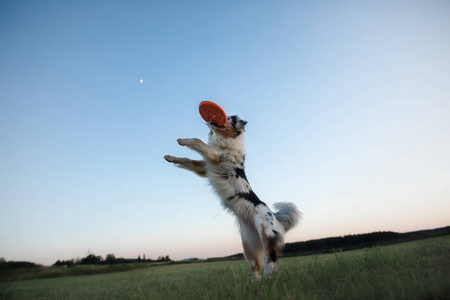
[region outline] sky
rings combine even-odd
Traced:
[[[0,3],[0,257],[16,261],[31,261],[47,265],[93,253],[104,257],[110,253],[126,258],[169,256],[173,259],[218,257],[242,252],[240,236],[233,216],[222,210],[220,202],[205,179],[167,163],[162,157],[167,154],[198,159],[199,155],[177,144],[176,139],[194,137],[206,140],[209,131],[198,113],[198,104],[204,100],[215,101],[230,115],[237,115],[248,121],[245,134],[247,176],[258,197],[270,206],[279,201],[294,202],[305,215],[299,225],[287,234],[286,241],[291,242],[378,231],[404,232],[450,226],[450,1],[445,1],[37,1],[6,1]]]

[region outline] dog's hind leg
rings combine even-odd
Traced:
[[[240,222],[240,230],[244,252],[244,255],[250,265],[251,272],[256,279],[260,279],[261,275],[260,274],[261,268],[263,264],[264,248],[258,233],[254,226]]]
[[[262,238],[264,246],[265,252],[265,262],[264,273],[266,278],[270,278],[275,268],[275,264],[277,260],[277,252],[276,237],[268,237],[264,231],[264,228],[262,228]]]
[[[269,228],[265,228],[263,220],[257,220],[256,222],[259,229],[259,235],[262,241],[265,253],[265,262],[264,273],[266,278],[270,278],[275,268],[275,264],[277,260],[277,255],[279,255],[281,251],[280,250],[280,244],[279,239],[278,232],[274,231]]]
[[[173,163],[179,167],[182,168],[186,169],[195,173],[201,177],[207,177],[206,161],[193,160],[186,158],[181,158],[168,155],[167,155],[163,157],[169,162]]]
[[[254,216],[254,221],[255,227],[258,231],[259,236],[262,242],[265,253],[265,266],[264,271],[266,278],[269,278],[272,274],[274,270],[276,261],[277,261],[277,256],[281,255],[281,248],[284,242],[284,230],[281,224],[277,220],[275,216],[265,204],[261,204],[256,207],[256,213]]]

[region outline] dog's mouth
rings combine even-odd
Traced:
[[[226,123],[222,126],[218,126],[217,124],[212,121],[211,121],[206,124],[208,124],[210,128],[224,128]]]
[[[228,123],[228,122],[222,126],[218,126],[216,123],[212,122],[208,122],[207,124],[209,129],[210,129],[210,135],[217,134],[222,136],[225,132],[226,131],[226,127],[225,127]]]

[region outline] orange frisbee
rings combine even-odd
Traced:
[[[227,116],[223,109],[218,105],[212,102],[208,101],[202,101],[199,105],[199,111],[202,118],[207,122],[213,122],[218,126],[222,126],[226,124],[227,120]]]

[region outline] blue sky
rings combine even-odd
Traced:
[[[260,198],[269,205],[279,201],[294,201],[304,214],[303,222],[286,236],[288,242],[342,235],[387,230],[402,232],[450,225],[450,46],[450,3],[446,1],[282,1],[145,1],[1,1],[0,6],[0,241],[0,257],[51,264],[57,260],[84,257],[88,251],[104,256],[109,253],[124,257],[169,255],[173,258],[225,256],[241,252],[240,238],[232,216],[222,210],[218,200],[205,180],[169,164],[162,159],[165,154],[198,158],[197,154],[177,145],[176,138],[197,137],[206,140],[208,131],[197,110],[200,101],[209,100],[219,103],[229,115],[236,114],[249,121],[245,138],[247,152],[246,169],[251,185]]]

